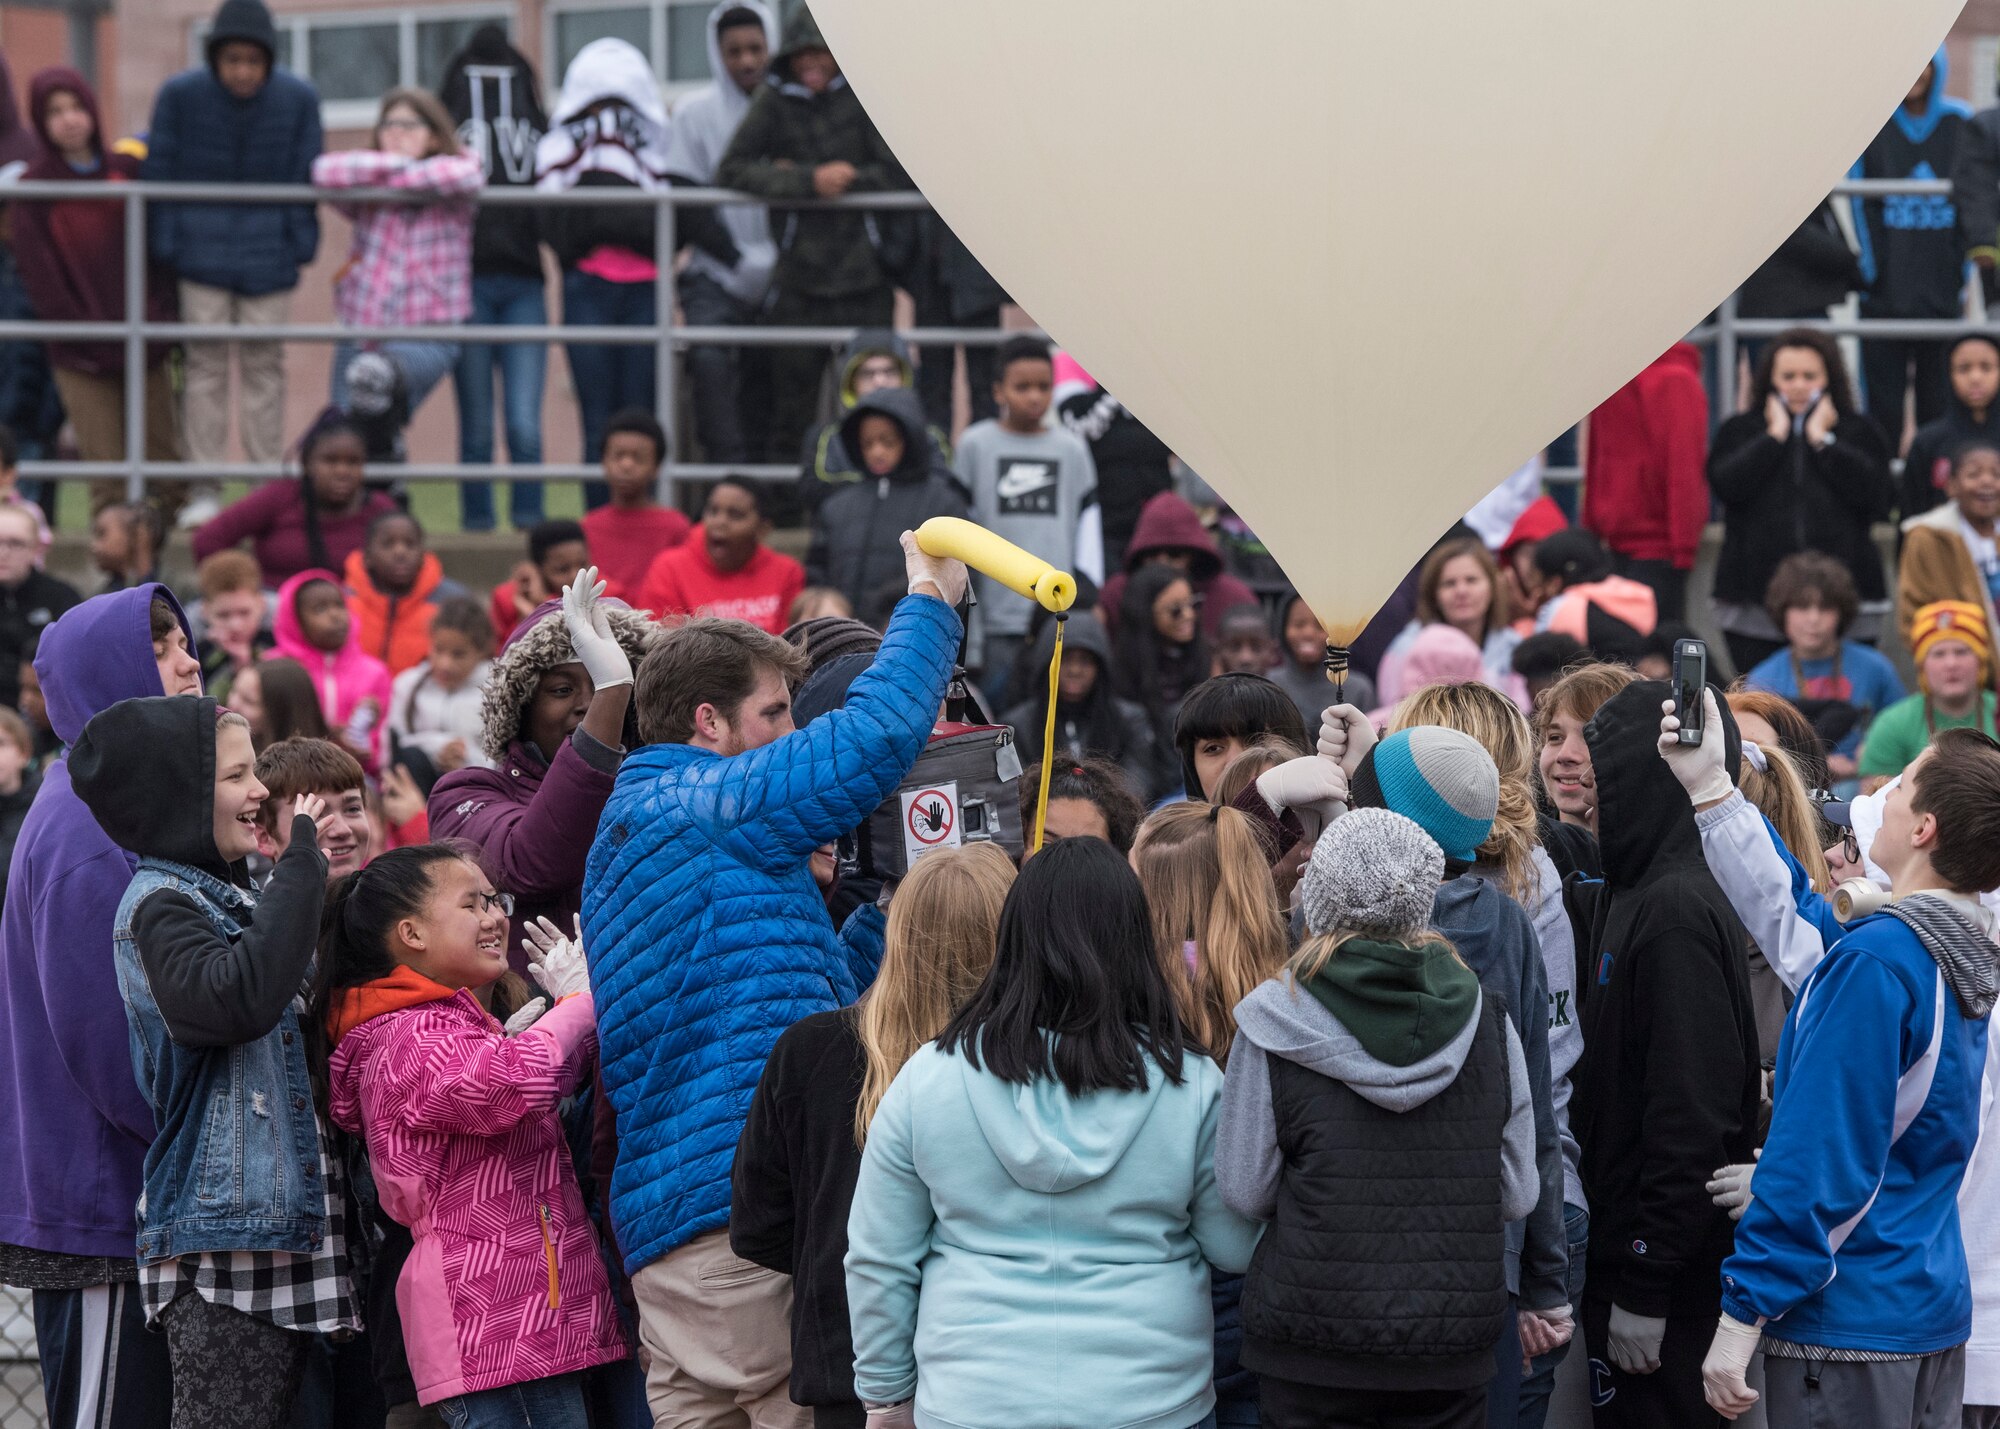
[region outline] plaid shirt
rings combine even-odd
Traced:
[[[356,328],[460,323],[471,314],[471,247],[476,208],[451,197],[478,192],[484,181],[479,158],[465,153],[416,161],[379,151],[357,150],[322,154],[313,162],[313,183],[324,188],[383,187],[435,193],[445,201],[406,204],[336,203],[334,207],[354,224],[350,254],[335,280],[335,307],[341,322]]]
[[[346,1241],[346,1185],[339,1159],[329,1155],[326,1127],[319,1130],[321,1176],[325,1191],[326,1234],[320,1249],[309,1254],[267,1251],[208,1252],[141,1265],[139,1271],[148,1327],[156,1327],[167,1306],[183,1292],[194,1292],[210,1303],[243,1313],[287,1329],[310,1332],[359,1331],[363,1324],[353,1284]]]

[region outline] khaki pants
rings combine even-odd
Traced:
[[[98,376],[55,367],[54,377],[83,461],[124,461],[126,436],[123,376]],[[179,415],[166,364],[149,369],[146,376],[145,457],[150,463],[183,461]],[[169,527],[187,498],[188,484],[185,480],[153,481],[148,483],[148,494],[159,507]],[[124,500],[125,483],[110,479],[91,482],[92,512]]]
[[[631,1280],[639,1309],[641,1354],[656,1429],[811,1429],[812,1413],[789,1399],[791,1278],[733,1255],[725,1229],[704,1235],[639,1270]]]
[[[239,432],[246,459],[259,464],[282,461],[285,383],[283,345],[274,341],[186,343],[186,437],[191,460],[209,466],[225,460],[229,427],[229,351],[235,348],[240,377]],[[290,290],[247,298],[224,289],[183,281],[178,285],[182,321],[193,324],[231,324],[247,327],[278,325],[288,320]]]

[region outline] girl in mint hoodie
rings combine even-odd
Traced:
[[[855,1381],[872,1429],[1055,1429],[1080,1424],[1122,1429],[1185,1429],[1214,1422],[1209,1266],[1238,1273],[1248,1264],[1257,1229],[1221,1202],[1213,1155],[1221,1072],[1187,1037],[1156,955],[1145,896],[1133,871],[1106,842],[1078,838],[1052,844],[1025,866],[1003,906],[993,967],[936,1042],[915,1053],[891,1085],[872,1121],[848,1224],[847,1289],[855,1349]]]

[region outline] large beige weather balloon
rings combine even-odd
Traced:
[[[1235,505],[1337,635],[1354,632],[1437,535],[1492,486],[1691,328],[1791,232],[1878,131],[1946,32],[1962,0],[919,0],[812,0],[830,43],[872,117],[935,207],[1029,313]]]

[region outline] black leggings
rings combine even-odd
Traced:
[[[180,1294],[162,1314],[173,1371],[172,1429],[286,1429],[303,1378],[312,1337],[228,1308],[216,1306],[191,1291]]]

